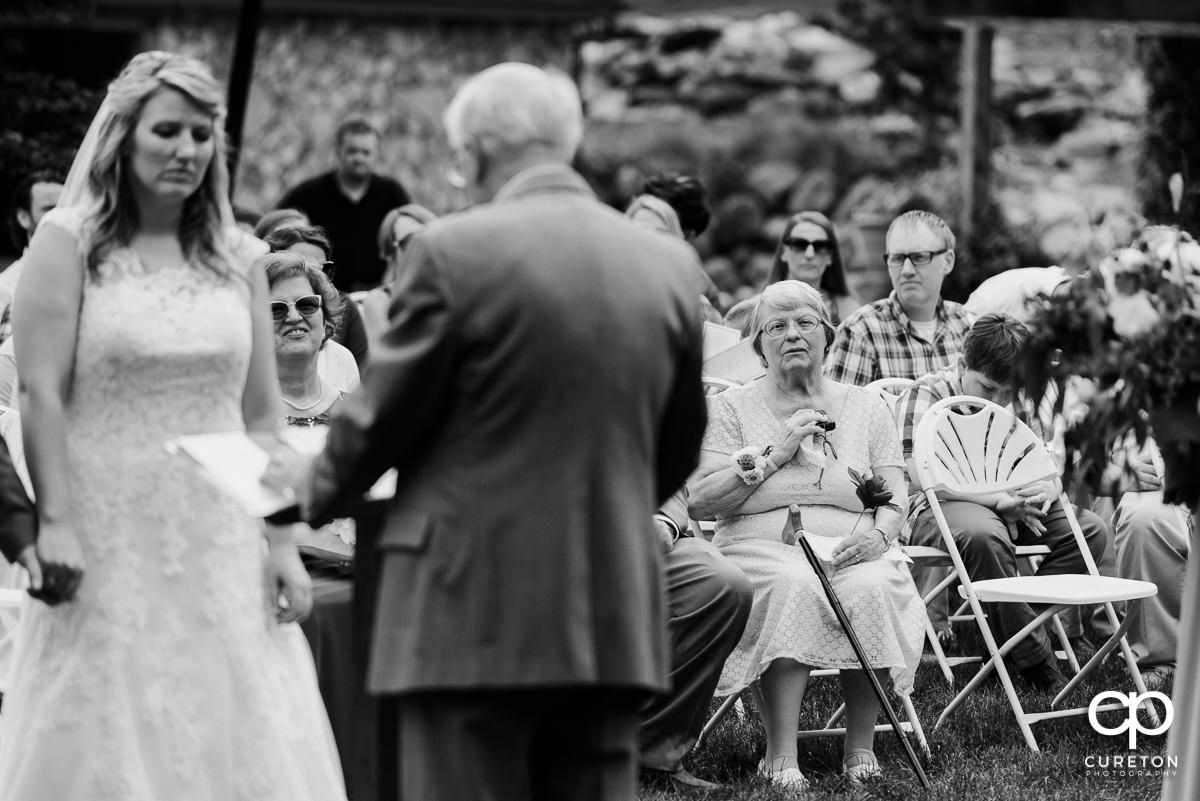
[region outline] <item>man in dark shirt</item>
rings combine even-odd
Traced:
[[[383,218],[389,210],[408,203],[409,195],[399,182],[371,171],[378,157],[381,135],[378,129],[364,118],[350,118],[338,127],[336,138],[338,168],[304,182],[286,192],[278,207],[299,209],[327,232],[333,247],[332,259],[336,266],[333,282],[340,291],[349,292],[370,289],[378,285],[385,266],[375,247],[376,233]]]

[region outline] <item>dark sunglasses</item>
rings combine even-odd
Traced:
[[[305,317],[313,316],[322,309],[323,303],[320,295],[307,295],[299,298],[293,303],[281,300],[271,300],[270,305],[272,317],[275,322],[281,322],[288,317],[290,309],[294,307],[298,313]]]
[[[789,237],[784,240],[784,245],[790,249],[804,254],[811,246],[815,254],[822,255],[829,255],[832,251],[832,243],[829,239],[811,240],[795,237]]]

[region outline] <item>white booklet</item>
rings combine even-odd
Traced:
[[[237,503],[244,512],[255,517],[264,517],[294,504],[294,499],[264,486],[260,481],[270,461],[269,452],[245,432],[221,432],[208,434],[182,436],[168,441],[165,446],[169,452],[186,456],[193,462],[202,477]],[[280,435],[286,443],[302,454],[315,455],[323,449],[327,428],[287,428]],[[396,475],[393,470],[383,475],[366,496],[372,500],[388,499],[395,493]]]

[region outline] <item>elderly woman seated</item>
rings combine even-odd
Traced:
[[[709,398],[710,416],[698,471],[689,483],[692,518],[717,517],[713,543],[750,578],[754,591],[753,609],[742,639],[726,663],[718,693],[736,693],[760,680],[768,749],[759,771],[776,783],[800,790],[808,783],[797,764],[797,731],[801,704],[811,667],[839,669],[847,706],[844,771],[853,783],[881,773],[872,749],[878,703],[803,551],[789,540],[789,505],[799,504],[805,529],[815,536],[841,538],[826,572],[876,672],[890,671],[896,693],[909,694],[920,653],[925,611],[905,563],[886,557],[893,548],[902,522],[901,510],[883,507],[865,513],[848,469],[884,478],[900,504],[906,495],[903,463],[894,419],[878,393],[824,379],[822,367],[835,330],[820,292],[799,281],[785,280],[765,287],[748,327],[767,375]],[[736,457],[747,453],[754,468],[745,470]]]
[[[279,251],[258,258],[258,264],[266,273],[275,332],[275,354],[281,396],[285,405],[286,421],[289,427],[304,429],[322,428],[328,424],[330,410],[345,393],[323,376],[318,365],[322,347],[336,329],[342,312],[342,302],[336,289],[324,272],[297,253]],[[354,540],[353,520],[339,520],[315,532],[302,531],[298,533],[302,553],[342,554],[349,560]],[[292,434],[297,439],[307,436],[302,432]],[[318,431],[313,434],[319,438],[323,432]]]

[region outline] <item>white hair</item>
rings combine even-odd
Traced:
[[[528,64],[507,62],[489,68],[467,80],[458,91],[444,112],[443,120],[451,147],[460,148],[469,140],[474,139],[482,150],[490,154],[522,149],[535,143],[559,150],[566,162],[572,158],[582,138],[583,128],[582,106],[577,88],[568,76],[554,68],[542,69]]]

